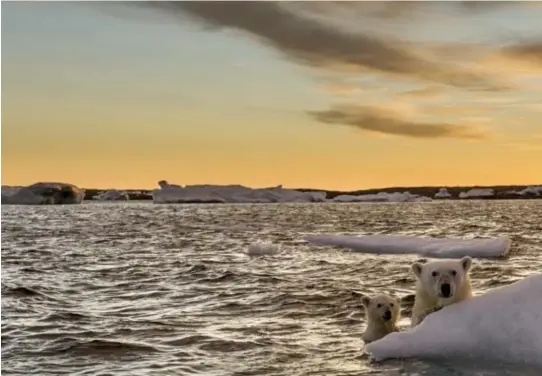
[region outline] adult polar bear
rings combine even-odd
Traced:
[[[418,262],[413,264],[411,268],[417,278],[415,300],[412,312],[411,326],[415,327],[428,315],[446,306],[472,298],[472,287],[470,282],[469,271],[472,264],[472,260],[468,255],[458,260],[439,260],[433,261],[423,264]]]

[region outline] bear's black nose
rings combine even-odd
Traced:
[[[391,311],[390,310],[386,310],[383,316],[383,317],[385,321],[389,321],[392,317]]]
[[[441,285],[441,293],[443,297],[447,298],[451,296],[451,288],[450,284],[446,283]]]

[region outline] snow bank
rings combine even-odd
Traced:
[[[418,202],[431,201],[431,198],[412,194],[407,191],[405,192],[394,192],[390,193],[384,192],[380,192],[376,194],[354,195],[341,195],[337,196],[330,201],[337,202]]]
[[[450,198],[453,196],[448,192],[447,188],[441,188],[438,190],[440,191],[435,194],[435,198],[442,199]]]
[[[492,188],[487,188],[489,189],[472,189],[466,192],[461,192],[459,196],[461,198],[475,198],[488,197],[492,197],[496,194]]]
[[[542,290],[542,274],[537,274],[510,285],[492,290],[483,295],[445,308],[429,316],[418,326],[410,330],[391,334],[366,346],[366,350],[378,361],[393,358],[413,358],[432,359],[455,358],[472,360],[501,361],[533,366],[542,366],[542,302],[540,298]]]
[[[129,196],[127,192],[126,191],[114,190],[107,190],[109,191],[102,192],[99,194],[93,197],[93,200],[108,201],[124,201],[129,200]]]
[[[25,187],[2,187],[2,204],[15,205],[46,205],[69,204],[80,204],[83,200],[85,195],[85,191],[71,184],[52,182],[41,182]]]
[[[425,257],[440,258],[460,258],[466,256],[470,256],[474,258],[489,258],[502,257],[508,254],[511,243],[509,237],[503,237],[491,239],[448,239],[394,235],[370,235],[358,237],[354,236],[336,235],[310,235],[305,237],[306,241],[312,244],[322,246],[337,246],[347,248],[357,252],[375,254],[417,254]]]
[[[247,254],[252,256],[256,256],[271,255],[278,253],[280,249],[280,247],[274,244],[266,242],[257,242],[250,245],[249,246],[247,250]]]
[[[183,187],[176,185],[171,185],[164,181],[159,181],[160,189],[153,191],[153,202],[158,203],[264,203],[325,202],[326,192],[302,192],[289,189],[285,189],[281,186],[269,188],[253,189],[239,185],[229,185],[225,186],[211,185],[195,185]]]

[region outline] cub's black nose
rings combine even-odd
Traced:
[[[443,297],[447,298],[451,296],[451,288],[450,284],[446,283],[441,285],[441,293]]]
[[[392,317],[391,311],[390,310],[386,310],[383,316],[383,317],[385,321],[389,321]]]

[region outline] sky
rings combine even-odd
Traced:
[[[399,186],[449,186],[537,184],[542,183],[542,2],[213,2],[2,2],[2,183],[6,185],[25,185],[40,181],[69,182],[85,188],[155,188],[159,179],[178,184],[241,184],[253,187],[276,186],[346,190]]]

